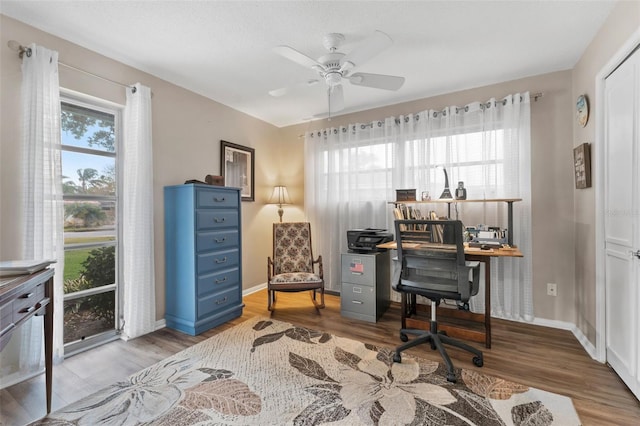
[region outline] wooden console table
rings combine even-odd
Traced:
[[[5,347],[14,331],[32,317],[36,315],[44,315],[45,372],[46,380],[46,394],[47,414],[51,411],[52,376],[53,358],[53,283],[54,269],[45,269],[34,273],[26,275],[4,277],[0,278],[0,351]]]
[[[492,258],[499,257],[523,257],[522,253],[516,248],[482,250],[478,248],[465,247],[465,259],[471,261],[479,261],[485,264],[485,310],[484,314],[463,310],[438,307],[437,316],[453,318],[482,325],[483,330],[476,330],[464,325],[452,325],[439,323],[437,327],[452,336],[485,344],[486,348],[491,348],[491,274],[490,267]],[[402,310],[401,314],[402,328],[413,328],[425,330],[431,329],[429,321],[411,316],[417,314],[416,295],[408,295],[402,292]],[[378,245],[379,248],[397,249],[397,245],[394,241]]]

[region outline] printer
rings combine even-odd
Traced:
[[[386,250],[378,248],[377,245],[387,242],[393,241],[393,234],[384,229],[367,228],[365,229],[355,229],[347,231],[348,248],[350,252],[363,253],[370,253],[382,251]]]

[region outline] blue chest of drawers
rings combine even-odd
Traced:
[[[166,326],[192,335],[196,335],[242,315],[243,306],[242,299],[241,228],[240,194],[239,189],[196,184],[188,184],[164,187],[165,226]]]

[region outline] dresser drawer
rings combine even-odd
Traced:
[[[196,194],[196,208],[225,208],[232,207],[234,208],[238,206],[239,202],[237,193],[234,193],[226,191],[221,191],[214,188],[198,188]]]
[[[196,222],[197,230],[215,229],[237,227],[238,225],[238,215],[237,211],[231,210],[196,210]]]
[[[205,232],[201,231],[196,233],[196,251],[199,253],[215,250],[221,250],[239,246],[239,235],[237,230],[227,230],[223,231],[215,231]]]
[[[344,283],[358,284],[372,287],[375,286],[376,278],[376,259],[375,255],[342,254],[341,271],[341,281]]]
[[[220,251],[199,255],[197,259],[197,274],[201,275],[208,272],[236,267],[238,267],[240,262],[239,255],[239,250],[237,248],[229,250]]]
[[[371,316],[375,315],[376,309],[376,302],[375,287],[369,286],[356,285],[342,282],[341,297],[341,310]]]
[[[222,271],[200,276],[197,279],[197,293],[199,297],[208,293],[215,292],[225,287],[232,286],[238,287],[240,285],[239,280],[240,273],[238,267],[234,268],[228,269]]]
[[[198,318],[200,319],[216,311],[223,310],[227,307],[230,307],[236,305],[240,302],[240,295],[241,293],[238,288],[232,288],[204,297],[198,299]]]
[[[30,313],[38,308],[40,303],[45,297],[45,287],[44,283],[39,283],[39,284],[25,290],[12,302],[13,318],[13,322],[16,323],[24,317],[29,315]]]

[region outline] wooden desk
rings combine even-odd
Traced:
[[[46,392],[47,414],[51,411],[52,372],[53,362],[53,281],[54,269],[45,269],[32,274],[0,278],[0,351],[5,347],[14,331],[32,317],[36,315],[44,315],[45,372],[46,380]]]
[[[467,260],[483,262],[485,266],[485,314],[474,313],[470,311],[438,307],[437,316],[459,319],[481,324],[484,330],[476,330],[466,327],[438,323],[439,329],[446,331],[449,335],[485,344],[486,348],[491,348],[491,267],[491,259],[497,257],[523,257],[522,253],[516,248],[483,250],[476,248],[465,247],[465,256]],[[410,317],[417,314],[416,295],[408,295],[402,292],[402,328],[412,328],[430,330],[430,322]],[[396,241],[380,244],[379,248],[397,249]]]

